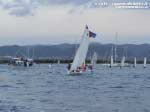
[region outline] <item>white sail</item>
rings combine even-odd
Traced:
[[[134,66],[135,68],[137,64],[136,60],[136,56],[134,59]]]
[[[77,68],[82,66],[85,62],[85,61],[87,54],[90,41],[89,34],[89,30],[87,26],[86,26],[82,39],[79,47],[77,51],[74,59],[70,70],[73,71],[71,70],[76,70]]]
[[[117,63],[117,57],[118,59],[117,50],[117,46],[118,36],[118,32],[116,32],[116,38],[115,49],[114,48],[115,53],[114,58],[114,62]]]
[[[146,57],[144,57],[144,68],[146,68],[146,66],[147,62]]]
[[[125,65],[125,57],[123,56],[121,63],[121,67],[124,67]]]
[[[60,64],[60,60],[58,60],[57,62],[58,66]]]
[[[113,56],[111,56],[111,61],[110,66],[113,66],[114,62],[113,61]]]
[[[94,65],[97,63],[97,53],[95,51],[94,53],[91,60],[91,64]]]

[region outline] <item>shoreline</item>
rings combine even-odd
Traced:
[[[37,64],[54,64],[58,63],[58,60],[60,60],[60,64],[65,64],[72,63],[73,60],[71,59],[34,59],[34,62]],[[109,64],[110,62],[111,61],[103,60],[99,59],[98,61],[97,59],[97,64]],[[8,64],[10,60],[11,59],[2,59],[4,60],[0,60],[0,64]],[[133,64],[134,64],[134,59],[133,61],[129,60],[127,60],[126,63]],[[137,64],[143,64],[143,60],[137,60]],[[86,60],[86,64],[87,62],[89,65],[90,61],[91,60]],[[150,61],[147,61],[147,64],[150,64]],[[117,61],[117,63],[121,63],[121,61]]]

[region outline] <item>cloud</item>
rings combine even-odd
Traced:
[[[97,42],[108,43],[113,41],[115,37],[115,32],[118,32],[119,36],[120,43],[127,43],[150,42],[149,36],[150,36],[149,30],[150,28],[150,11],[144,10],[118,10],[110,7],[104,8],[91,8],[90,5],[96,1],[90,0],[86,0],[81,2],[81,0],[58,0],[54,1],[50,0],[0,0],[0,17],[1,21],[0,22],[0,34],[1,44],[39,44],[46,44],[66,42],[70,42],[74,43],[76,40],[80,40],[81,38],[85,23],[88,24],[90,29],[98,34],[98,37],[94,40]],[[107,1],[110,2],[110,0]]]
[[[113,2],[148,2],[149,4],[149,0],[0,0],[0,7],[2,7],[2,9],[8,10],[9,14],[19,16],[35,15],[33,14],[35,13],[37,8],[39,8],[43,6],[47,6],[62,5],[71,5],[72,7],[73,8],[69,11],[67,12],[71,13],[78,12],[81,14],[83,13],[83,11],[89,8],[99,8],[101,7],[97,7],[94,5],[92,4],[106,2],[110,5]]]
[[[91,1],[92,0],[32,0],[33,2],[36,1],[41,4],[46,5],[48,4],[53,5],[58,5],[67,4],[80,5],[85,4]]]
[[[9,15],[1,11],[0,14],[1,19],[0,26],[0,32],[1,44],[37,44],[44,44],[59,43],[68,42],[73,43],[78,42],[81,38],[85,24],[89,25],[90,30],[95,32],[99,35],[98,36],[95,40],[96,42],[109,43],[114,42],[115,38],[115,32],[118,32],[119,36],[118,37],[119,43],[127,43],[150,42],[150,39],[148,38],[150,35],[149,31],[150,27],[150,12],[148,11],[140,10],[142,11],[136,10],[130,11],[110,9],[109,8],[99,9],[89,9],[84,13],[80,15],[78,13],[74,13],[70,14],[66,13],[70,7],[56,7],[52,6],[54,7],[47,7],[37,8],[37,13],[33,16],[28,16],[19,18],[14,16]]]
[[[32,15],[35,13],[33,13],[36,8],[37,8],[37,4],[39,3],[29,0],[1,0],[0,3],[0,4],[2,8],[2,9],[7,10],[8,10],[9,14],[12,15],[21,16]]]
[[[86,3],[82,1],[83,2],[78,1],[78,0],[75,2],[68,0],[54,0],[56,1],[52,0],[0,0],[0,7],[5,10],[9,10],[8,11],[10,15],[22,16],[33,15],[35,11],[35,9],[41,6],[57,5],[68,4],[77,4],[75,5],[79,4]],[[83,0],[87,2],[89,0]]]

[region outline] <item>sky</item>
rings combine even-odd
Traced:
[[[137,44],[150,43],[150,6],[149,8],[150,0],[0,0],[0,45],[22,45],[49,44],[72,43],[76,43],[80,42],[86,23],[88,25],[90,30],[98,34],[97,35],[96,39],[92,39],[91,42],[108,43],[115,43],[116,39],[115,32],[119,33],[117,38],[118,44],[123,44],[127,43],[132,44]],[[135,5],[134,3],[141,3],[140,6],[144,4],[144,8],[138,8],[134,9],[126,8],[116,8],[111,4],[116,3],[131,3]]]

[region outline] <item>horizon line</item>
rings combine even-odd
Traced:
[[[50,46],[61,45],[65,44],[74,45],[76,44],[75,43],[66,43],[65,41],[64,43],[60,43],[50,44],[12,44],[0,45],[0,47],[9,46]],[[150,45],[150,43],[125,43],[121,44],[116,44],[120,46],[121,45]],[[105,43],[95,42],[91,42],[90,45],[92,44],[96,44],[107,45],[115,45],[115,43]],[[77,44],[81,44],[80,43],[76,43]]]

